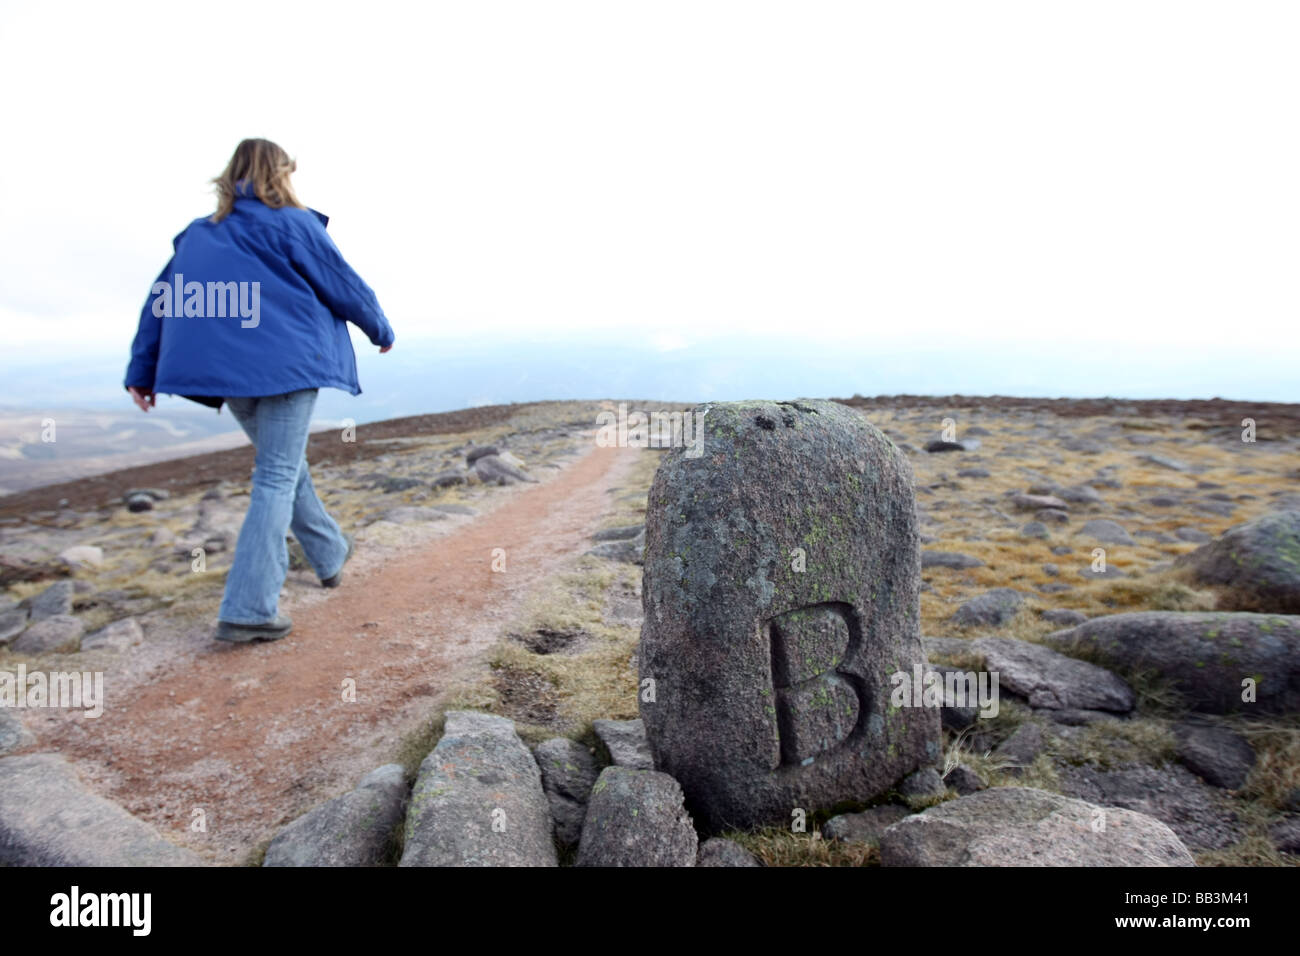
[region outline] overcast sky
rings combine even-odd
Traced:
[[[271,137],[299,160],[299,197],[330,215],[335,242],[378,293],[402,344],[417,338],[575,336],[673,349],[719,334],[949,345],[1084,341],[1152,352],[1174,341],[1247,362],[1251,354],[1299,354],[1297,261],[1300,250],[1300,4],[1258,2],[852,2],[477,0],[473,3],[3,3],[0,19],[0,86],[6,91],[0,177],[0,312],[8,359],[82,348],[126,352],[143,301],[180,228],[213,208],[210,184],[241,137]]]

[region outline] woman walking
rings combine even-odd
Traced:
[[[346,322],[353,322],[382,353],[390,350],[395,336],[372,290],[348,265],[325,230],[327,217],[300,204],[289,181],[297,165],[282,148],[264,139],[241,141],[224,172],[215,181],[219,205],[214,215],[194,220],[174,241],[174,254],[154,285],[140,317],[125,380],[126,388],[143,412],[156,404],[156,394],[178,394],[217,409],[226,403],[256,449],[250,504],[241,528],[220,611],[216,638],[225,641],[277,640],[291,632],[291,619],[279,613],[277,600],[289,566],[285,533],[292,531],[324,587],[337,587],[353,544],[328,513],[313,488],[305,455],[310,421],[319,388],[334,387],[359,395],[355,358]]]

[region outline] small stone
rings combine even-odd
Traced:
[[[679,784],[666,773],[613,766],[604,768],[592,790],[576,860],[577,866],[695,866],[698,850],[698,839],[692,822],[684,807],[684,798]]]
[[[1115,521],[1104,519],[1092,519],[1085,523],[1078,531],[1079,535],[1089,537],[1102,543],[1131,545],[1136,543],[1125,529]]]
[[[142,643],[144,635],[141,626],[135,618],[129,617],[111,623],[86,636],[81,642],[81,650],[85,651],[104,648],[119,652]]]
[[[1088,618],[1083,612],[1071,609],[1050,609],[1042,612],[1040,616],[1042,620],[1065,627],[1073,626],[1085,622]]]
[[[980,774],[965,764],[957,764],[944,778],[945,785],[959,794],[964,796],[987,788],[988,783]]]
[[[1023,603],[1023,596],[1016,590],[1009,588],[997,588],[984,593],[962,604],[952,618],[953,622],[960,626],[970,627],[974,626],[1001,627],[1010,621],[1017,613]]]
[[[56,582],[26,602],[30,613],[30,618],[33,623],[49,617],[71,614],[74,585],[71,580],[62,580]]]
[[[909,809],[897,804],[884,804],[862,812],[841,814],[831,818],[822,828],[821,832],[824,839],[828,840],[878,845],[881,835],[886,828],[909,815]]]
[[[1254,751],[1244,738],[1230,730],[1190,721],[1183,721],[1174,726],[1178,757],[1182,763],[1207,782],[1221,788],[1235,790],[1243,786],[1256,759]]]
[[[613,765],[647,771],[655,768],[647,740],[643,720],[639,719],[620,721],[599,719],[593,721],[593,729],[597,737],[609,752]]]
[[[94,546],[83,545],[67,548],[58,555],[59,559],[71,568],[75,569],[96,568],[102,566],[104,557],[102,549]]]
[[[56,651],[76,651],[85,629],[83,622],[77,617],[70,615],[57,615],[39,620],[30,626],[12,642],[11,647],[15,652],[33,655]]]
[[[755,856],[739,844],[729,839],[715,837],[704,841],[699,848],[696,865],[700,867],[758,867],[762,865]]]
[[[918,770],[904,778],[898,786],[898,792],[910,806],[916,807],[946,794],[946,786],[936,770],[932,767],[926,767]]]
[[[953,569],[965,569],[985,566],[984,562],[978,558],[960,553],[924,550],[921,553],[921,568],[939,567]]]
[[[1043,522],[1035,520],[1027,523],[1019,530],[1022,536],[1040,539],[1045,539],[1049,538],[1049,532],[1047,527]]]

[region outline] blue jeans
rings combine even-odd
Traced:
[[[232,624],[264,624],[277,618],[279,594],[288,570],[287,533],[291,530],[318,576],[325,579],[341,571],[347,552],[347,543],[337,523],[326,511],[312,484],[305,455],[310,421],[318,390],[305,389],[277,396],[225,398],[228,407],[255,447],[256,453],[249,507],[239,534],[234,560],[228,574],[218,619]]]

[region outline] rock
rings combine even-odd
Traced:
[[[1102,721],[1114,721],[1120,719],[1116,714],[1100,710],[1043,708],[1035,711],[1035,714],[1046,717],[1055,723],[1070,726],[1085,726]]]
[[[958,451],[973,451],[979,448],[981,443],[978,439],[969,438],[959,441],[947,441],[940,439],[928,441],[924,446],[925,452],[936,453]]]
[[[59,559],[71,568],[76,569],[96,568],[102,566],[104,557],[102,549],[98,547],[84,545],[67,548],[58,555]]]
[[[716,837],[704,841],[699,848],[696,865],[700,867],[758,867],[762,865],[750,852],[732,840]]]
[[[643,535],[645,526],[640,524],[610,528],[601,530],[592,535],[592,539],[596,541],[622,541],[639,537]]]
[[[1129,575],[1119,568],[1112,565],[1107,565],[1101,568],[1094,568],[1090,566],[1080,569],[1080,575],[1085,578],[1092,580],[1127,578]]]
[[[645,539],[643,532],[632,539],[605,541],[597,545],[585,553],[595,556],[632,564],[642,564],[644,559]]]
[[[431,507],[407,506],[400,506],[384,511],[380,520],[389,521],[399,525],[424,523],[447,520],[446,513]]]
[[[1083,623],[1088,619],[1084,613],[1074,609],[1047,609],[1040,614],[1040,618],[1050,623],[1065,626],[1071,626]]]
[[[909,809],[897,804],[884,804],[862,812],[841,814],[831,818],[822,828],[821,832],[824,839],[828,840],[878,845],[881,835],[886,828],[909,815]]]
[[[456,469],[449,469],[438,472],[431,479],[431,483],[434,488],[444,488],[466,484],[467,480],[466,473]]]
[[[10,644],[11,648],[18,653],[33,655],[56,651],[76,651],[85,629],[83,622],[77,617],[70,615],[59,615],[42,619],[31,625]]]
[[[1138,461],[1158,467],[1179,472],[1187,472],[1188,466],[1183,462],[1161,456],[1149,454],[1145,454],[1137,456]]]
[[[489,455],[496,456],[500,456],[500,449],[495,445],[474,446],[467,450],[465,456],[467,465],[472,465],[479,459]]]
[[[946,659],[956,657],[965,657],[973,652],[973,642],[969,640],[960,638],[942,638],[924,637],[922,641],[925,654],[930,659]]]
[[[1106,808],[1035,789],[1001,786],[964,796],[908,817],[884,831],[881,841],[881,863],[891,866],[1195,866],[1191,854],[1169,827],[1154,818],[1127,810]]]
[[[537,763],[515,733],[513,721],[492,715],[466,711],[448,711],[443,737],[421,764],[406,819],[405,846],[400,866],[558,866],[550,804],[544,792]]]
[[[1190,721],[1182,721],[1175,725],[1173,732],[1176,740],[1178,758],[1187,767],[1207,782],[1217,787],[1235,790],[1243,786],[1256,759],[1253,749],[1243,737],[1227,729]]]
[[[1219,606],[1226,609],[1247,610],[1300,615],[1300,511],[1283,511],[1273,513],[1227,530],[1218,538],[1179,560],[1179,565],[1187,567],[1196,581],[1230,589]]]
[[[1123,527],[1114,521],[1106,519],[1093,519],[1086,522],[1076,533],[1104,543],[1132,545],[1136,542]]]
[[[1068,654],[1088,655],[1126,675],[1141,671],[1159,674],[1184,694],[1191,709],[1208,713],[1249,712],[1293,713],[1300,709],[1300,617],[1234,612],[1139,612],[1096,617],[1081,625],[1045,636],[1045,643]],[[1241,700],[1250,685],[1243,686],[1244,681],[1255,681],[1256,702]]]
[[[105,648],[120,652],[143,642],[143,631],[136,618],[128,617],[111,623],[86,636],[82,639],[80,647],[82,651]]]
[[[946,794],[946,786],[936,770],[931,767],[925,767],[914,772],[906,777],[899,783],[898,792],[909,805],[915,808],[923,805]]]
[[[987,788],[988,783],[980,774],[965,764],[958,764],[943,777],[945,785],[959,794],[964,796]]]
[[[1023,597],[1021,593],[1011,588],[996,588],[972,598],[961,605],[951,619],[955,624],[965,627],[1001,627],[1014,618],[1023,603]]]
[[[62,580],[54,583],[43,591],[24,602],[29,610],[31,623],[55,616],[68,615],[72,613],[72,602],[74,591],[74,583],[70,580]]]
[[[1033,722],[1024,722],[1007,739],[994,750],[993,755],[1008,764],[1008,769],[1019,771],[1029,766],[1045,747],[1046,743],[1041,726]]]
[[[1292,816],[1284,819],[1272,825],[1269,830],[1269,836],[1278,851],[1291,854],[1300,854],[1300,816]]]
[[[695,865],[698,848],[698,839],[690,817],[684,807],[682,789],[670,775],[654,771],[611,766],[602,771],[591,793],[576,860],[577,866],[619,866],[646,867]]]
[[[1102,496],[1094,489],[1086,485],[1078,485],[1057,489],[1056,494],[1065,501],[1072,504],[1099,505],[1104,503]]]
[[[373,487],[385,494],[398,493],[423,486],[424,482],[414,477],[392,476],[382,476],[376,482]]]
[[[1033,538],[1046,539],[1050,536],[1048,529],[1044,523],[1040,521],[1032,521],[1027,523],[1020,529],[1020,533],[1024,536]]]
[[[635,769],[653,770],[655,766],[648,741],[644,721],[640,719],[622,721],[598,719],[592,722],[593,730],[600,741],[606,748],[614,765]]]
[[[1202,530],[1193,527],[1185,526],[1175,529],[1174,534],[1179,540],[1192,543],[1205,543],[1213,540],[1210,534]]]
[[[0,755],[16,750],[32,746],[35,742],[35,738],[25,727],[19,718],[4,708],[0,708]]]
[[[552,738],[539,745],[533,753],[541,773],[543,788],[549,801],[555,825],[557,839],[564,847],[578,844],[591,788],[598,777],[594,759],[585,747],[568,738]]]
[[[1127,713],[1135,704],[1134,692],[1126,682],[1102,667],[1066,656],[1048,647],[1014,639],[989,637],[974,640],[973,649],[984,656],[986,670],[999,674],[999,685],[1026,698],[1032,707],[1059,709],[1087,709]]]
[[[490,454],[477,459],[473,468],[474,472],[479,479],[486,484],[493,484],[504,485],[519,482],[536,482],[536,479],[529,476],[517,467],[507,462],[497,455]]]
[[[1012,506],[1021,511],[1038,511],[1044,509],[1063,512],[1068,511],[1068,504],[1060,498],[1052,495],[1036,495],[1021,493],[1012,496],[1011,501]]]
[[[130,512],[139,513],[153,510],[154,506],[154,499],[144,494],[129,494],[124,497],[124,503]]]
[[[300,817],[279,831],[268,846],[263,865],[269,867],[289,866],[306,867],[353,867],[376,866],[384,863],[392,849],[395,828],[401,824],[407,795],[405,773],[401,765],[389,764],[376,769],[362,778],[356,789],[326,802]]]
[[[990,477],[990,472],[982,468],[965,468],[957,471],[958,478],[979,479]]]
[[[1194,850],[1219,849],[1237,842],[1243,833],[1236,817],[1216,791],[1204,784],[1183,767],[1173,764],[1158,768],[1140,763],[1104,770],[1091,766],[1057,765],[1059,788],[1069,796],[1109,806],[1123,808],[1151,816],[1167,824],[1185,845]]]
[[[0,646],[5,646],[15,637],[24,631],[28,624],[28,610],[22,607],[13,606],[0,610]]]
[[[859,413],[835,402],[797,401],[710,404],[703,422],[703,454],[693,458],[681,447],[664,452],[649,495],[639,678],[656,682],[656,701],[639,701],[656,766],[679,780],[695,819],[711,830],[788,819],[792,806],[814,809],[846,800],[868,801],[915,768],[938,759],[938,715],[923,706],[890,711],[889,696],[874,689],[890,686],[889,675],[924,662],[919,635],[919,552],[911,468],[903,454]],[[789,553],[797,546],[807,554],[806,571],[793,568]]]
[[[431,506],[431,510],[438,511],[449,515],[472,516],[478,514],[477,510],[470,506],[459,504],[440,504]]]
[[[1064,525],[1068,523],[1070,517],[1068,512],[1060,509],[1050,508],[1045,508],[1035,512],[1039,523]]]
[[[68,762],[54,753],[0,757],[0,865],[27,866],[132,867],[155,866],[200,866],[204,862],[195,854],[173,844],[118,805],[96,795],[84,787]]]
[[[921,554],[921,568],[940,567],[954,569],[964,569],[984,566],[984,562],[975,557],[958,553],[928,550],[923,550]]]
[[[137,488],[127,490],[123,496],[124,500],[128,499],[135,496],[144,496],[155,502],[167,500],[171,497],[170,492],[164,489],[152,488]]]

